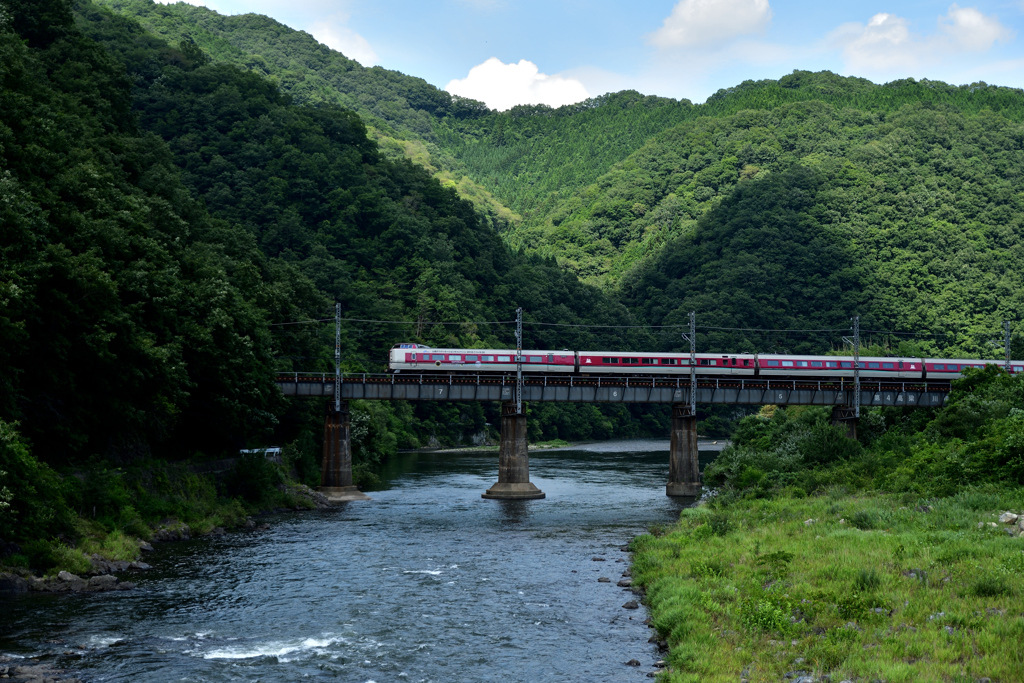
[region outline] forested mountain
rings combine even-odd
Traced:
[[[460,119],[482,115],[488,111],[482,103],[448,94],[420,78],[377,67],[366,67],[319,43],[310,34],[290,28],[268,17],[255,14],[225,16],[208,9],[184,3],[166,5],[147,0],[95,0],[101,5],[137,21],[147,32],[173,45],[192,42],[215,61],[230,64],[270,79],[298,105],[336,105],[355,111],[362,117],[383,155],[391,159],[410,158],[473,202],[479,212],[497,226],[505,227],[520,220],[485,188],[468,177],[459,162],[437,144],[434,126],[439,116]]]
[[[358,115],[330,104],[315,108],[294,105],[267,78],[210,60],[190,42],[177,49],[146,33],[134,22],[87,3],[79,3],[77,26],[69,2],[7,2],[0,33],[0,141],[0,216],[1,350],[3,366],[0,420],[18,420],[40,455],[52,462],[75,462],[96,454],[128,459],[151,453],[186,455],[198,449],[216,453],[263,440],[295,438],[296,419],[273,385],[274,370],[313,369],[328,355],[317,325],[274,326],[284,322],[323,317],[341,300],[346,318],[418,321],[402,328],[351,323],[345,327],[343,347],[348,369],[374,369],[396,338],[467,346],[510,343],[510,326],[441,325],[437,322],[509,320],[522,304],[532,320],[630,323],[625,307],[544,259],[511,252],[468,202],[408,161],[392,162],[380,155]],[[527,327],[528,344],[598,343],[589,332]],[[445,407],[425,416],[451,438],[461,433],[458,410]]]

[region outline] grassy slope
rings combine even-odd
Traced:
[[[973,681],[986,676],[994,681],[1024,680],[1024,655],[1018,644],[1024,632],[1021,574],[1024,570],[1024,540],[988,525],[1000,510],[1024,508],[1024,494],[1018,490],[1003,495],[966,494],[930,502],[931,512],[922,512],[914,507],[927,501],[883,495],[862,497],[824,496],[802,499],[748,500],[714,513],[703,507],[685,510],[679,524],[660,537],[645,535],[634,540],[633,581],[646,589],[654,625],[670,645],[669,670],[660,681],[779,681],[788,672],[802,670],[817,677],[827,673],[833,681],[882,679],[888,683],[919,681]]]

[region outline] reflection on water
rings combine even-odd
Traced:
[[[233,533],[221,538],[162,545],[146,558],[156,569],[140,579],[138,591],[67,596],[32,595],[7,601],[0,629],[0,652],[12,656],[49,658],[86,680],[169,681],[622,681],[643,681],[658,656],[648,639],[644,613],[621,608],[631,595],[614,584],[627,565],[623,544],[651,524],[675,520],[681,505],[664,496],[668,450],[613,450],[604,445],[599,449],[531,452],[531,479],[548,497],[531,501],[492,501],[479,497],[497,478],[497,454],[404,454],[388,466],[389,490],[372,493],[373,501],[349,503],[329,511],[275,515],[270,532]],[[623,664],[634,657],[644,665],[638,668]]]

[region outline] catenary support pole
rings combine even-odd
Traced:
[[[853,319],[854,328],[853,332],[854,352],[854,417],[859,419],[860,415],[861,396],[859,355],[860,347],[859,322],[859,316],[855,316]]]
[[[340,413],[341,407],[341,384],[342,380],[340,367],[341,353],[341,304],[336,302],[336,329],[335,362],[335,411]]]
[[[1011,324],[1009,320],[1005,320],[1003,324],[1004,326],[1004,339],[1005,361],[1005,369],[1007,373],[1010,373],[1012,368],[1011,361],[1012,361],[1011,354]]]
[[[522,414],[522,312],[522,307],[516,309],[516,352],[517,374],[515,402],[517,414]]]
[[[503,499],[516,500],[545,498],[545,494],[529,481],[529,460],[527,444],[527,419],[515,403],[509,402],[502,405],[498,481],[481,496],[486,499]]]

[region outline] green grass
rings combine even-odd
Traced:
[[[1024,681],[1024,600],[1024,538],[1009,537],[1003,528],[977,527],[978,523],[995,521],[998,511],[1021,508],[1020,492],[971,493],[930,501],[931,512],[916,511],[918,502],[895,496],[832,496],[743,500],[714,511],[702,506],[684,510],[679,523],[658,536],[647,534],[634,539],[633,583],[644,588],[654,627],[669,643],[668,667],[659,681],[727,681],[735,683],[745,669],[751,681],[780,681],[787,672],[803,669],[817,677],[828,673],[833,681],[882,679],[888,683],[919,681],[973,681],[987,676],[995,681]]]

